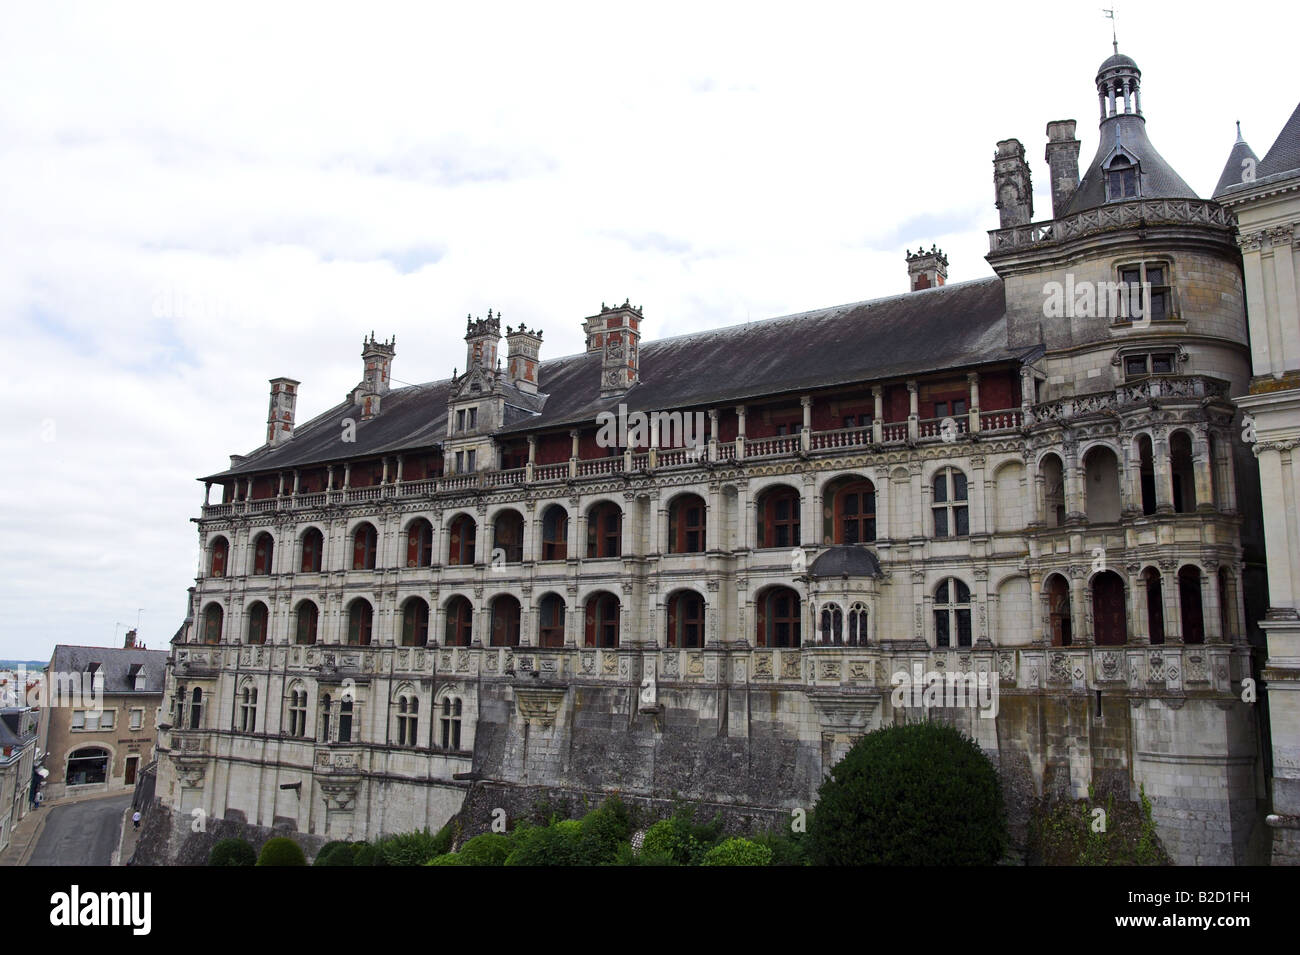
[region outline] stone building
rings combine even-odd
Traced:
[[[1241,266],[1230,212],[1196,196],[1149,141],[1134,60],[1116,53],[1099,70],[1100,149],[1081,178],[1074,120],[1047,125],[1053,217],[1035,220],[1029,163],[1018,140],[998,143],[993,172],[1000,227],[990,233],[991,278],[950,284],[941,250],[908,252],[909,293],[675,338],[642,342],[647,314],[627,301],[586,318],[584,353],[542,360],[543,331],[505,326],[505,365],[498,360],[502,316],[468,320],[464,371],[424,385],[391,388],[395,341],[364,341],[362,380],[341,404],[301,426],[293,421],[299,381],[273,379],[266,444],[210,476],[198,526],[201,558],[187,622],[171,649],[157,791],[169,829],[153,848],[158,857],[185,857],[195,810],[225,826],[294,831],[309,842],[438,826],[465,803],[524,810],[539,793],[696,799],[751,818],[811,806],[822,777],[860,734],[882,725],[934,716],[960,725],[997,760],[1016,811],[1044,792],[1083,797],[1090,788],[1151,797],[1162,837],[1179,862],[1230,863],[1260,858],[1262,781],[1256,709],[1240,697],[1252,670],[1250,621],[1262,613],[1249,569],[1260,547],[1254,467],[1230,395],[1246,392],[1251,374]]]
[[[167,653],[135,646],[136,630],[127,632],[124,648],[56,645],[46,672],[45,698],[41,708],[40,733],[49,774],[43,787],[48,800],[75,793],[108,792],[133,788],[140,770],[152,761],[166,670]]]
[[[1215,198],[1238,218],[1238,242],[1242,251],[1253,372],[1248,389],[1235,401],[1252,419],[1247,431],[1259,460],[1267,554],[1269,598],[1266,618],[1260,625],[1267,634],[1267,669],[1262,673],[1267,686],[1271,740],[1272,811],[1267,820],[1275,827],[1273,861],[1300,865],[1300,516],[1300,461],[1294,453],[1300,442],[1300,203],[1300,110],[1298,106],[1263,159],[1258,159],[1239,133],[1215,192]]]
[[[0,853],[9,846],[13,829],[29,810],[32,800],[32,788],[35,769],[37,729],[37,716],[30,706],[0,707]]]

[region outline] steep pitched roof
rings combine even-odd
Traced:
[[[1243,175],[1253,164],[1255,174],[1258,175],[1258,157],[1241,136],[1240,125],[1238,123],[1238,134],[1220,177],[1211,195],[1216,198],[1232,186],[1243,182]]]
[[[625,403],[631,411],[667,410],[736,402],[798,390],[898,377],[953,368],[971,368],[1020,357],[1025,350],[1007,346],[1004,287],[1000,277],[989,278],[643,343],[640,350],[640,382],[624,395],[600,397],[602,354],[591,352],[543,361],[538,368],[541,396],[530,396],[506,385],[507,421],[497,434],[519,434],[543,428],[595,423],[596,414]],[[379,416],[356,424],[356,443],[341,442],[343,418],[359,419],[358,408],[346,401],[297,429],[293,438],[277,448],[263,447],[232,468],[205,480],[368,455],[434,447],[446,433],[447,401],[454,383],[446,380],[396,389],[384,396]]]
[[[1300,170],[1300,104],[1290,117],[1272,146],[1257,166],[1257,179]]]
[[[1199,198],[1197,194],[1160,155],[1148,137],[1144,118],[1136,114],[1122,114],[1102,121],[1099,130],[1100,138],[1098,148],[1093,160],[1061,217],[1102,206],[1107,202],[1105,175],[1102,167],[1118,146],[1137,159],[1141,170],[1140,198]]]

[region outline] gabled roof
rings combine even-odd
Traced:
[[[643,343],[640,349],[640,382],[622,396],[600,397],[602,353],[590,352],[540,362],[538,397],[505,384],[506,422],[497,435],[519,435],[540,429],[594,424],[598,413],[625,403],[630,411],[670,410],[733,403],[795,391],[981,366],[1020,358],[1026,349],[1008,347],[1003,282],[994,277]],[[357,407],[346,401],[297,429],[293,438],[277,448],[263,447],[232,468],[206,480],[439,445],[446,433],[447,401],[456,382],[445,380],[395,389],[384,396],[379,416],[362,422]],[[356,443],[342,443],[343,418],[356,419]]]
[[[93,667],[103,674],[103,686],[105,694],[141,693],[158,695],[163,692],[167,652],[157,650],[57,645],[50,661],[49,673],[90,673]],[[145,673],[145,688],[142,692],[135,689],[135,674],[141,667]]]

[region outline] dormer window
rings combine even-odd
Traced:
[[[1107,169],[1107,201],[1116,201],[1138,197],[1138,168],[1127,157],[1120,155],[1113,160]]]

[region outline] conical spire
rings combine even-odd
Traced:
[[[1242,136],[1239,120],[1237,126],[1237,137],[1217,183],[1212,193],[1212,197],[1218,197],[1231,187],[1243,183],[1253,181],[1256,176],[1256,168],[1258,164],[1258,158]]]

